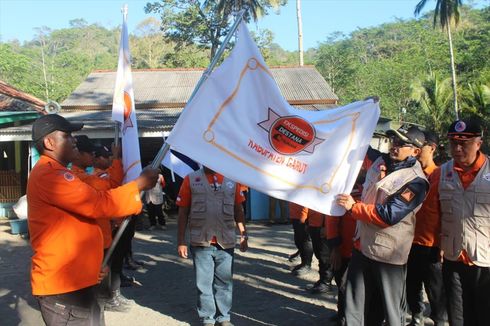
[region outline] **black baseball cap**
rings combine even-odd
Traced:
[[[95,147],[91,140],[85,135],[79,135],[75,137],[77,141],[76,145],[79,151],[79,152],[94,153],[95,151]]]
[[[55,114],[49,114],[41,117],[34,121],[32,128],[32,139],[36,142],[45,136],[57,130],[65,132],[72,132],[77,131],[83,128],[83,123],[72,123],[63,117],[59,115]]]
[[[447,138],[462,139],[468,139],[478,137],[483,137],[483,131],[480,123],[475,119],[461,119],[452,123],[449,128],[447,134]]]
[[[106,146],[102,145],[96,145],[95,148],[95,156],[98,157],[102,157],[100,156],[107,158],[111,156],[112,156],[112,152]]]
[[[423,132],[416,126],[412,126],[407,129],[403,127],[396,130],[392,129],[387,131],[386,134],[389,136],[394,136],[398,138],[404,142],[404,143],[411,144],[421,149],[425,143],[425,137]]]
[[[439,143],[439,138],[437,134],[433,132],[429,131],[424,131],[425,140],[425,144],[431,144],[438,145]]]

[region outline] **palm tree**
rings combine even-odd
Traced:
[[[459,11],[459,7],[462,6],[462,0],[436,0],[436,6],[434,12],[434,18],[433,22],[434,28],[437,24],[437,17],[439,17],[439,22],[442,29],[447,31],[449,44],[450,57],[452,77],[453,101],[453,107],[456,115],[456,119],[459,119],[459,111],[457,97],[457,88],[455,66],[451,30],[451,22],[454,21],[456,27],[458,25],[460,16]],[[416,5],[414,13],[416,16],[419,15],[427,3],[427,0],[422,0]]]
[[[304,65],[303,52],[303,38],[302,25],[301,4],[301,0],[296,0],[297,19],[298,27],[298,41],[299,61],[299,65],[302,66]]]
[[[429,125],[440,135],[442,134],[444,125],[448,122],[448,110],[451,105],[451,80],[447,78],[441,81],[433,72],[424,79],[415,81],[411,86],[411,99],[416,102],[429,119],[427,123]]]
[[[218,12],[233,12],[239,11],[244,8],[247,9],[246,17],[252,17],[254,21],[256,21],[267,13],[267,9],[272,8],[276,10],[287,2],[287,0],[218,0]]]
[[[476,115],[481,119],[486,130],[490,127],[490,85],[480,84],[468,84],[467,92],[465,92],[464,100],[462,104],[464,111],[471,115]],[[484,134],[489,135],[486,131]]]

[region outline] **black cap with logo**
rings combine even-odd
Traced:
[[[394,136],[398,138],[404,142],[404,143],[411,144],[421,149],[425,143],[425,138],[424,134],[418,127],[412,126],[407,129],[402,127],[397,130],[392,129],[387,131],[386,134],[389,136]]]
[[[77,141],[77,143],[76,145],[79,151],[79,152],[94,153],[95,151],[95,147],[91,140],[85,135],[79,135],[75,137]]]
[[[433,132],[429,131],[424,131],[425,140],[425,144],[431,144],[438,145],[439,143],[439,138],[437,134]]]
[[[32,128],[32,139],[36,142],[47,135],[55,131],[72,132],[82,129],[83,125],[82,123],[71,123],[63,117],[59,115],[55,114],[49,114],[43,116],[39,118],[33,123]]]
[[[95,148],[95,156],[98,157],[103,157],[107,158],[111,156],[112,156],[112,154],[111,150],[106,147],[107,146],[101,145],[96,145]]]
[[[448,130],[447,137],[457,139],[468,139],[476,137],[483,137],[483,131],[481,126],[479,122],[475,119],[461,119],[456,121],[451,124]]]

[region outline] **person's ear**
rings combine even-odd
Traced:
[[[44,147],[46,150],[53,151],[55,148],[55,141],[51,135],[48,135],[44,137],[43,142]]]
[[[421,149],[416,147],[414,147],[413,150],[413,155],[414,157],[418,157],[421,152]]]

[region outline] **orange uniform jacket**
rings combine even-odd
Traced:
[[[111,167],[107,171],[96,169],[95,170],[93,175],[88,174],[82,169],[77,166],[73,165],[71,170],[82,180],[97,190],[108,190],[117,187],[121,185],[124,177],[122,164],[121,160],[113,160]],[[112,228],[110,220],[106,219],[98,219],[97,222],[101,229],[104,240],[104,250],[110,247],[112,240]]]
[[[290,219],[293,220],[300,220],[301,223],[305,223],[307,219],[308,215],[308,208],[305,207],[292,202],[289,202],[289,211]]]
[[[413,243],[419,245],[430,247],[439,246],[440,222],[439,216],[432,214],[433,210],[431,210],[428,206],[432,204],[426,200],[416,215],[416,223]],[[435,181],[431,177],[432,174],[437,167],[434,163],[423,170],[428,179],[431,184]]]
[[[437,222],[440,228],[440,218],[441,214],[440,210],[439,191],[439,186],[441,170],[438,167],[432,174],[430,179],[431,181],[430,189],[426,198],[427,208],[427,212],[432,216],[437,217]],[[466,171],[466,172],[455,163],[454,166],[454,171],[457,172],[462,184],[463,188],[466,189],[474,180],[476,176],[486,160],[486,156],[479,151],[477,161],[473,165],[470,170]],[[471,260],[468,256],[465,250],[463,250],[458,260],[468,265],[472,265],[473,264]]]
[[[65,167],[55,160],[43,155],[30,173],[27,189],[29,234],[33,252],[31,271],[31,283],[34,295],[47,295],[67,293],[95,285],[97,281],[103,257],[103,239],[101,231],[95,219],[102,218],[120,217],[140,213],[142,205],[136,182],[131,182],[121,187],[107,191],[98,191],[81,180]]]
[[[326,226],[325,215],[319,212],[315,211],[311,209],[308,209],[308,225],[312,227],[322,227]]]

